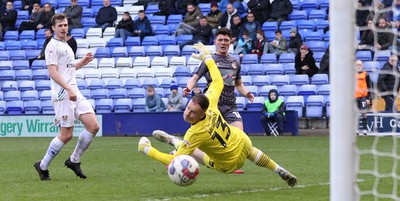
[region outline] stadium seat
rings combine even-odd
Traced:
[[[22,6],[22,1],[19,1],[17,0],[13,2],[14,8],[14,9],[18,10],[21,10]]]
[[[144,46],[132,46],[134,47],[130,48],[129,52],[129,56],[131,57],[144,56],[145,56]]]
[[[133,66],[133,62],[131,57],[121,57],[117,59],[116,66],[117,68],[122,67],[126,67],[131,68]]]
[[[311,84],[318,85],[329,84],[329,78],[327,74],[315,74],[311,79]]]
[[[171,34],[171,31],[169,26],[167,25],[163,25],[159,24],[155,27],[154,31],[153,31],[156,36],[163,35],[167,36]],[[174,35],[173,37],[175,37]],[[161,46],[161,43],[160,44]]]
[[[322,58],[325,53],[326,52],[313,52],[313,54],[314,58],[317,63],[321,62]]]
[[[96,99],[94,100],[101,99],[105,99],[109,98],[109,90],[107,89],[100,88],[96,89],[91,89],[91,99]]]
[[[308,19],[307,11],[303,10],[293,10],[291,14],[289,14],[289,19],[292,20],[297,20],[304,19],[304,20]]]
[[[169,15],[167,20],[167,24],[180,24],[178,23],[182,22],[182,15],[180,14],[171,14],[173,15]]]
[[[289,21],[282,21],[282,22],[279,28],[281,31],[288,30],[289,30],[293,27],[297,27],[296,21],[295,20],[291,20]]]
[[[42,104],[42,114],[53,114],[55,113],[54,110],[53,104],[51,100],[46,100],[41,102]]]
[[[171,57],[169,64],[170,67],[182,66],[186,66],[186,57],[182,56],[175,56]]]
[[[189,67],[183,66],[178,66],[173,73],[173,77],[189,77],[191,76],[191,72]]]
[[[36,41],[27,39],[23,39],[25,40],[20,41],[21,45],[21,49],[24,50],[34,50],[38,49],[38,46]]]
[[[372,56],[370,51],[357,51],[356,54],[356,58],[357,60],[366,61],[370,61],[372,60]]]
[[[324,97],[320,95],[310,95],[307,100],[306,105],[306,117],[309,118],[322,118],[323,116],[324,101]]]
[[[81,23],[83,27],[91,27],[95,25],[96,24],[95,19],[96,18],[90,17],[82,17],[81,19]]]
[[[136,78],[137,76],[135,70],[132,68],[121,68],[120,71],[120,79],[127,79]]]
[[[119,69],[113,68],[105,68],[101,70],[101,78],[106,80],[108,78],[118,79],[119,77]]]
[[[289,96],[286,101],[286,110],[292,110],[297,111],[298,115],[299,118],[303,117],[303,114],[304,100],[303,96]]]
[[[107,39],[108,41],[114,38],[116,27],[108,27],[104,30],[103,34],[103,38]],[[120,45],[123,46],[123,43]]]
[[[0,81],[11,80],[15,80],[15,71],[13,70],[1,70],[0,73]]]
[[[150,57],[143,57],[139,56],[137,57],[136,57],[133,63],[133,67],[136,68],[146,68],[150,67]]]
[[[25,50],[9,50],[10,60],[25,60],[26,58]]]
[[[113,110],[113,100],[111,99],[98,99],[100,100],[95,100],[95,107],[96,113],[111,113]]]
[[[324,97],[325,102],[328,98],[330,94],[330,84],[326,84],[322,85],[318,87],[317,88],[317,95],[323,95]]]
[[[4,42],[5,48],[7,50],[20,50],[21,48],[21,46],[20,41],[9,40]]]
[[[9,114],[23,114],[24,110],[24,108],[23,101],[17,100],[15,101],[10,101],[6,102],[6,113]]]
[[[112,58],[101,58],[99,64],[98,63],[98,68],[115,68],[115,58],[111,57]]]
[[[48,72],[48,70],[46,69],[35,69],[37,70],[32,70],[32,78],[35,80],[49,80],[50,78]]]
[[[283,73],[283,65],[281,64],[267,64],[263,66],[265,67],[264,68],[267,75],[282,75]]]
[[[193,53],[197,53],[197,49],[196,51],[193,47],[193,45],[186,45],[182,48],[181,55],[191,55]]]
[[[254,97],[254,99],[253,103],[249,102],[247,102],[246,109],[247,107],[247,111],[261,111],[264,106],[264,97],[258,96],[259,97]]]
[[[1,101],[0,99],[0,114],[5,114],[6,112],[6,102],[5,101]]]
[[[87,100],[91,99],[91,90],[89,89],[83,89],[85,90],[80,90],[81,94],[87,99],[89,99]]]
[[[201,63],[201,61],[192,57],[188,57],[187,64],[187,66],[192,68],[193,67],[198,67]]]
[[[18,89],[20,91],[34,90],[36,89],[35,82],[31,80],[23,80],[19,82]]]
[[[176,78],[164,78],[161,80],[160,87],[166,89],[168,89],[169,90],[171,83],[177,83],[177,82]]]
[[[176,40],[178,45],[179,45],[192,39],[193,37],[193,35],[186,35],[182,34],[182,35],[177,36]]]
[[[128,98],[134,99],[139,98],[145,98],[147,93],[145,88],[139,88],[135,87],[137,88],[132,88],[129,90],[128,90],[127,94]]]
[[[82,79],[78,79],[76,80],[77,84],[79,90],[83,90],[87,88],[87,81]]]
[[[29,61],[27,60],[13,60],[12,63],[12,69],[15,70],[26,70],[30,68],[29,65]],[[0,63],[2,63],[1,60]]]
[[[51,81],[49,80],[38,80],[36,81],[35,82],[36,90],[40,91],[45,90],[49,90],[51,89],[50,85],[51,87]]]
[[[327,18],[327,14],[325,10],[323,9],[321,10],[311,10],[308,17],[309,17],[309,20],[317,20],[315,19],[326,20]]]
[[[191,77],[181,77],[177,78],[177,83],[179,87],[184,88],[185,88],[187,84]]]
[[[111,57],[112,56],[113,57],[127,57],[128,55],[127,48],[125,47],[115,47],[112,51]]]
[[[25,30],[21,32],[20,37],[19,39],[22,40],[35,40],[35,31],[33,30]]]
[[[166,20],[166,17],[162,15],[154,15],[152,16],[147,16],[149,21],[150,21],[151,25],[164,25]],[[155,30],[154,28],[153,30]]]
[[[51,90],[42,90],[44,91],[39,91],[38,99],[42,101],[47,100],[51,100],[52,97]]]
[[[315,19],[317,20],[313,20],[315,21],[316,29],[318,30],[322,30],[327,27],[329,26],[329,21],[327,20],[321,20]]]
[[[259,96],[261,96],[265,98],[268,98],[269,91],[272,89],[273,89],[277,90],[277,86],[275,85],[265,85],[267,86],[262,86],[259,91]]]
[[[390,56],[391,56],[391,54],[390,50],[379,50],[381,51],[376,51],[374,56],[374,60],[379,61],[387,62],[388,61]],[[367,56],[367,59],[372,60],[370,59],[372,58]],[[366,52],[365,54],[367,54]],[[363,61],[365,61],[364,59]]]
[[[242,59],[242,62],[240,63],[245,64],[256,64],[260,63],[258,61],[258,55],[256,54],[245,54]]]
[[[111,38],[107,43],[107,47],[123,47],[124,45],[123,38]]]
[[[284,74],[289,74],[287,75],[291,74],[295,74],[296,73],[295,64],[293,63],[285,63],[284,62],[283,67]]]
[[[19,40],[19,35],[18,31],[8,30],[10,31],[6,31],[4,34],[3,40],[5,41],[8,40],[12,40],[16,41]]]
[[[141,46],[141,44],[140,37],[127,37],[127,39],[125,41],[125,46]]]
[[[262,24],[262,28],[261,28],[264,32],[269,31],[276,31],[278,28],[278,24],[275,20],[275,22],[265,22]]]
[[[141,84],[139,79],[134,78],[131,78],[127,79],[124,85],[124,88],[128,89],[139,88],[141,87]]]
[[[113,89],[109,90],[109,98],[114,99],[128,98],[127,97],[127,89],[119,88],[117,89]]]
[[[271,84],[274,85],[279,86],[288,85],[289,83],[289,76],[287,75],[275,75],[271,77]]]
[[[80,48],[89,48],[89,41],[86,39],[81,39],[77,38],[76,41],[77,43],[77,47]]]
[[[34,60],[32,63],[31,68],[32,70],[43,69],[47,69],[47,67],[45,61],[46,60]]]
[[[32,70],[28,69],[24,69],[22,70],[15,70],[15,79],[18,80],[32,80]],[[1,78],[1,73],[0,75],[0,80]]]
[[[242,77],[241,75],[241,79],[242,83],[246,86],[248,86],[252,85],[252,77],[248,75],[246,76],[247,75],[243,75]]]
[[[301,35],[304,39],[305,42],[306,40],[308,45],[308,41],[317,41],[321,42],[323,39],[323,34],[319,32],[308,31],[308,30],[303,32],[303,30],[304,30],[306,29],[302,29],[301,31],[300,29]]]
[[[2,84],[1,89],[3,92],[17,90],[18,85],[17,82],[18,81],[3,81]]]
[[[176,45],[176,37],[173,35],[160,35],[163,37],[159,38],[159,45],[163,46],[168,45]],[[164,51],[166,50],[165,48]]]
[[[245,110],[247,103],[245,98],[243,97],[236,97],[236,106],[238,110],[238,111],[242,111]]]
[[[302,74],[296,74],[291,77],[290,84],[295,85],[299,87],[305,84],[309,84],[309,79],[308,75]]]
[[[25,51],[26,53],[26,59],[31,59],[35,58],[40,54],[41,50],[27,50]]]
[[[94,37],[92,38],[87,39],[89,44],[90,49],[91,48],[94,48],[105,47],[107,43],[107,41],[105,39],[101,38]]]
[[[295,85],[285,85],[281,86],[279,93],[280,96],[284,97],[285,102],[289,96],[296,96],[297,94],[297,86]]]
[[[145,98],[140,98],[132,100],[132,106],[133,112],[145,112],[146,102]]]
[[[304,98],[304,102],[306,103],[308,96],[312,95],[316,95],[317,93],[317,89],[316,85],[310,84],[305,84],[301,86],[300,87],[298,90],[298,94],[299,96],[303,96]]]
[[[21,100],[23,101],[27,101],[38,100],[38,91],[34,90],[28,90],[26,91],[22,91],[21,94]]]
[[[147,14],[153,14],[157,12],[159,12],[158,4],[149,4],[146,9],[145,12]]]
[[[4,93],[4,101],[8,102],[10,101],[14,101],[21,100],[21,92],[19,91],[8,91]]]
[[[158,40],[157,36],[145,36],[142,42],[143,47],[144,46],[148,46],[152,45],[156,46],[160,44],[158,44]]]
[[[100,79],[91,79],[89,83],[88,84],[87,88],[91,90],[98,89],[103,89],[105,86],[104,80]]]
[[[297,29],[299,30],[302,29],[308,29],[313,30],[315,29],[315,25],[314,21],[310,20],[296,20]]]
[[[154,74],[156,78],[171,77],[171,69],[169,68],[155,68],[154,70]]]
[[[159,83],[157,78],[145,78],[142,83],[142,87],[147,88],[149,86],[158,87],[159,85]]]
[[[9,51],[0,51],[0,61],[3,61],[10,60],[10,55]]]
[[[101,48],[97,48],[95,53],[94,56],[96,58],[109,58],[111,55],[110,49],[107,47],[99,47]]]
[[[162,56],[154,56],[152,60],[150,65],[151,65],[152,68],[167,68],[169,64],[168,63],[168,57]]]
[[[321,41],[307,41],[307,44],[310,50],[311,50],[315,53],[318,52],[322,52],[324,53],[326,48],[325,47],[325,42]]]
[[[145,55],[148,56],[163,56],[163,54],[162,47],[160,46],[155,45],[157,46],[148,46],[146,50],[145,51]]]
[[[276,54],[272,53],[267,53],[269,54],[262,54],[261,58],[260,59],[260,64],[266,64],[277,63],[277,58]]]
[[[252,84],[256,86],[261,87],[266,85],[270,85],[270,76],[268,75],[258,75],[254,76],[254,77],[252,81]]]

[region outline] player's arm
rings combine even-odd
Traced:
[[[200,78],[200,76],[196,74],[194,74],[190,79],[187,84],[184,90],[183,91],[183,95],[185,96],[189,95],[190,92],[196,84],[197,82]]]
[[[86,65],[93,60],[93,54],[89,52],[89,53],[86,54],[82,59],[78,60],[75,64],[75,69],[77,70],[81,68]]]
[[[242,96],[247,97],[252,103],[254,100],[254,96],[251,92],[246,89],[242,81],[240,80],[242,79],[240,79],[235,82],[235,86],[237,90]]]

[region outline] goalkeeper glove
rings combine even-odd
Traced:
[[[207,56],[210,56],[210,53],[208,49],[200,42],[193,45],[194,50],[195,49],[199,52],[198,54],[192,53],[192,55],[191,56],[196,59],[203,61],[205,60]]]

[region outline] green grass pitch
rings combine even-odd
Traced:
[[[309,201],[329,200],[329,137],[302,137],[251,137],[254,146],[262,150],[279,164],[294,173],[299,178],[297,187],[290,187],[273,172],[255,165],[248,160],[242,169],[246,172],[240,175],[219,173],[201,166],[197,181],[193,185],[186,187],[179,187],[170,182],[164,165],[136,151],[139,137],[100,137],[95,139],[89,149],[81,159],[82,167],[89,179],[83,180],[75,176],[72,171],[64,167],[63,163],[73,151],[77,138],[68,143],[53,161],[49,168],[52,181],[41,181],[33,167],[34,162],[42,157],[47,148],[51,138],[0,138],[1,173],[0,186],[0,200],[5,201],[9,200],[13,201],[36,200],[69,201],[80,200],[84,201],[145,200],[225,200],[233,201],[252,200]],[[360,179],[360,186],[367,189],[373,185],[374,178],[366,175]],[[172,147],[166,144],[160,143],[150,136],[153,146],[164,152],[169,152]],[[374,137],[359,137],[360,146],[367,147],[373,145]],[[392,138],[381,138],[380,145],[389,151],[392,146]],[[362,166],[373,167],[374,159],[367,156],[363,159]],[[382,182],[380,189],[391,189],[392,182]],[[383,159],[380,163],[390,162],[390,159]],[[368,197],[364,200],[374,200]]]

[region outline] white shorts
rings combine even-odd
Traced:
[[[80,114],[95,113],[90,103],[85,97],[80,94],[79,94],[76,101],[70,101],[67,97],[62,100],[53,102],[53,104],[55,112],[55,125],[61,127],[73,127],[75,119],[79,119]]]

